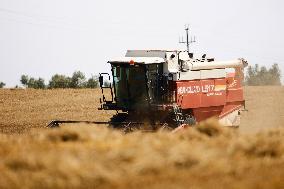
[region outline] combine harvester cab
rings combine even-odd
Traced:
[[[192,125],[196,123],[212,117],[217,117],[222,125],[227,126],[240,126],[240,114],[245,105],[242,83],[244,78],[243,69],[247,66],[247,62],[243,59],[239,59],[228,61],[216,61],[212,58],[207,58],[204,54],[201,59],[194,59],[192,54],[187,51],[181,51],[175,50],[171,51],[165,50],[128,50],[125,57],[113,59],[107,62],[111,64],[113,79],[111,89],[112,101],[106,101],[104,94],[101,103],[101,109],[108,110],[120,110],[127,113],[131,118],[126,121],[138,121],[149,120],[153,125],[157,123],[166,123],[175,128],[183,124],[187,124]],[[104,89],[103,84],[103,74],[100,78],[102,90]]]

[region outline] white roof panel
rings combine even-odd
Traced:
[[[165,60],[163,58],[157,57],[119,57],[121,58],[116,58],[109,61],[107,62],[112,64],[117,63],[130,63],[130,61],[133,61],[138,64],[150,64],[165,63]]]
[[[127,52],[125,56],[128,57],[157,57],[166,58],[166,54],[169,53],[174,53],[181,52],[183,51],[175,50],[127,50]]]

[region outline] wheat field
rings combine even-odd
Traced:
[[[98,121],[106,121],[116,112],[98,111],[100,90],[14,90],[4,89],[0,91],[0,188],[92,188],[189,188],[193,189],[230,188],[234,189],[245,188],[257,189],[268,188],[284,188],[284,87],[246,87],[245,92],[248,112],[243,112],[242,124],[238,130],[221,127],[214,119],[208,120],[193,128],[188,129],[184,132],[175,134],[163,131],[155,133],[143,133],[139,132],[124,134],[101,125],[81,125],[64,126],[59,129],[45,129],[46,124],[53,119],[91,120]]]

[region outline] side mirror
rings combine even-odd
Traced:
[[[99,79],[100,87],[104,86],[103,85],[103,76],[99,76]]]

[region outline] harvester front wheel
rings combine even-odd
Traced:
[[[196,120],[194,116],[190,115],[185,115],[184,124],[191,126],[194,126],[196,124]]]

